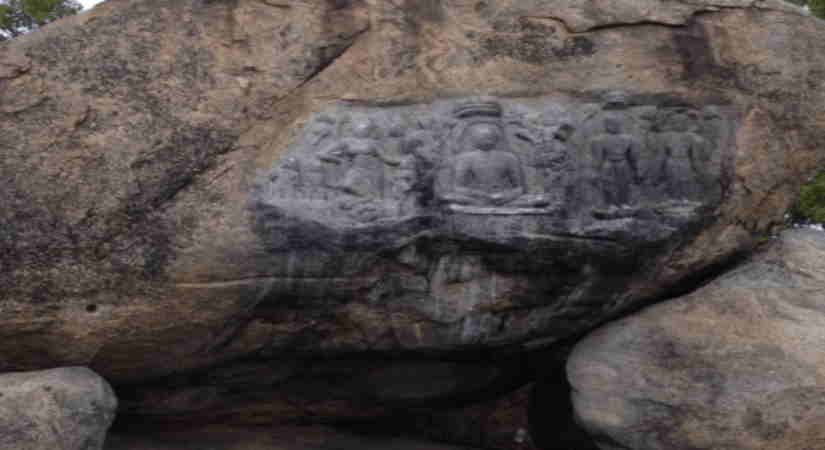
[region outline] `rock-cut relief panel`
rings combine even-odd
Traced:
[[[579,149],[577,198],[580,204],[589,205],[592,215],[597,219],[605,220],[656,213],[664,218],[694,213],[721,200],[723,150],[732,146],[729,125],[714,107],[701,109],[690,106],[641,106],[603,109],[585,116],[582,133],[574,138]]]
[[[425,217],[433,231],[484,235],[546,235],[619,239],[642,230],[654,236],[675,232],[679,225],[693,220],[702,208],[721,201],[722,152],[731,145],[729,123],[717,108],[642,104],[608,100],[602,103],[575,103],[535,99],[519,101],[490,98],[479,98],[422,105],[385,108],[338,107],[310,118],[297,142],[271,173],[259,183],[253,201],[258,210],[277,210],[275,217],[287,217],[345,231],[388,229]]]

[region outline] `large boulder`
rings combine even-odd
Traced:
[[[598,438],[602,449],[662,450],[683,449],[786,450],[820,448],[825,437],[825,363],[818,349],[825,345],[825,235],[818,231],[791,231],[782,234],[769,251],[735,271],[686,296],[651,308],[598,330],[577,345],[568,364],[568,371],[577,418]]]
[[[74,367],[35,372],[0,374],[0,448],[19,450],[102,450],[107,431],[114,420],[117,401],[112,390],[106,381],[87,368]]]
[[[822,161],[825,88],[821,90],[825,25],[782,1],[616,0],[609,7],[583,6],[577,1],[490,0],[477,2],[325,0],[286,1],[110,0],[93,10],[0,45],[0,280],[4,313],[0,319],[0,370],[17,370],[75,364],[89,365],[118,385],[157,387],[165,389],[190,376],[205,384],[227,382],[213,391],[239,398],[230,368],[263,367],[266,377],[278,380],[281,368],[326,367],[331,357],[376,361],[367,371],[382,380],[370,394],[394,402],[416,397],[443,400],[468,389],[450,378],[478,355],[540,348],[585,331],[640,304],[688,286],[748,249],[782,219],[801,181]],[[411,388],[402,373],[413,356],[435,380],[432,393]],[[276,402],[284,396],[275,382],[261,387],[251,402]],[[479,392],[497,378],[483,362],[472,367]],[[165,402],[148,406],[161,415]],[[136,410],[148,405],[136,393]]]

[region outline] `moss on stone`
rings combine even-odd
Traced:
[[[825,170],[823,170],[808,183],[802,187],[799,200],[793,210],[792,214],[796,222],[802,222],[825,223]]]

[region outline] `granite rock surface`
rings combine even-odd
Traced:
[[[752,247],[782,219],[801,182],[823,162],[823,23],[780,1],[618,0],[601,9],[570,1],[448,1],[288,0],[282,1],[110,0],[90,11],[0,45],[0,297],[0,371],[85,364],[128,391],[134,411],[148,408],[142,392],[180,388],[180,400],[150,405],[151,414],[175,417],[199,401],[214,415],[232,411],[245,388],[252,389],[264,415],[280,410],[282,374],[311,381],[342,357],[368,361],[358,373],[381,373],[365,408],[325,408],[327,418],[416,398],[441,401],[474,392],[496,391],[503,360],[574,337],[633,308],[688,289]],[[424,364],[435,383],[430,393],[398,376],[411,364]],[[188,397],[179,379],[205,379],[215,397]],[[240,388],[227,373],[236,363],[239,373],[252,366],[263,382]],[[343,397],[364,401],[359,380],[335,386]],[[452,383],[449,373],[464,373],[468,359],[480,384]]]
[[[109,384],[95,373],[85,368],[73,367],[34,372],[9,373],[0,375],[0,448],[20,450],[102,450],[108,430],[114,419],[117,400]]]
[[[823,345],[823,306],[825,302],[825,232],[796,230],[783,233],[770,249],[747,264],[684,297],[657,305],[594,332],[575,347],[567,368],[573,391],[573,400],[578,420],[598,438],[601,449],[651,450],[656,449],[788,449],[819,448],[823,438],[822,394],[825,390],[825,367],[820,353],[814,350]]]

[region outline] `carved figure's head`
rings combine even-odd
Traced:
[[[628,104],[628,95],[626,92],[619,90],[608,92],[605,96],[605,109],[623,109],[627,108]]]
[[[293,157],[289,157],[282,163],[281,168],[284,170],[299,171],[300,169],[300,165],[299,161],[295,158]]]
[[[565,142],[572,136],[574,129],[572,125],[566,123],[562,123],[557,129],[554,133],[554,138],[560,141]]]
[[[407,127],[403,124],[397,123],[391,126],[388,132],[388,135],[393,138],[402,138],[405,136]]]
[[[474,117],[482,117],[501,118],[503,113],[502,106],[493,98],[487,97],[483,97],[463,104],[456,108],[454,112],[454,117],[461,119],[466,119]]]
[[[620,134],[622,130],[622,126],[621,122],[618,118],[614,117],[609,117],[604,120],[604,125],[607,132],[611,134]]]
[[[486,151],[496,148],[501,139],[501,134],[499,128],[490,124],[483,123],[474,125],[468,130],[468,136],[471,146],[475,149]]]
[[[424,141],[421,137],[415,136],[406,139],[403,144],[400,148],[402,154],[414,154],[417,149],[424,146]]]
[[[316,145],[333,134],[335,124],[333,120],[326,116],[320,116],[308,125],[308,131],[313,145]]]
[[[354,137],[364,139],[374,138],[377,130],[377,128],[371,121],[367,120],[361,120],[354,123],[352,127],[352,132]]]
[[[686,132],[690,130],[690,119],[687,115],[683,114],[677,114],[671,117],[670,124],[672,130],[678,132]]]

